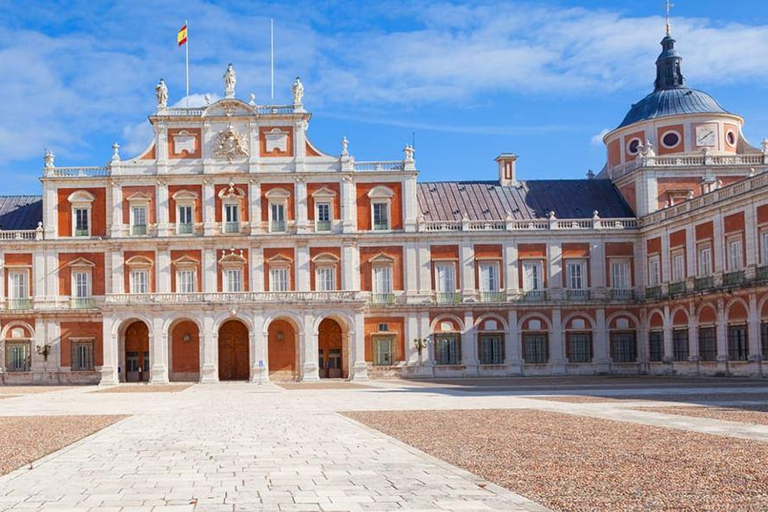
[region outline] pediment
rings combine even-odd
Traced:
[[[218,101],[208,106],[203,112],[202,117],[215,117],[224,116],[228,117],[237,116],[252,116],[256,114],[256,111],[244,101],[234,98],[226,98]]]
[[[79,257],[69,263],[68,266],[74,268],[91,268],[95,267],[95,263],[92,262],[83,257]]]
[[[388,265],[394,263],[395,259],[390,256],[383,253],[379,253],[378,255],[370,259],[370,264]]]

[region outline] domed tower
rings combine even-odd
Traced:
[[[656,62],[656,77],[653,91],[637,103],[633,105],[617,128],[605,135],[603,140],[607,148],[607,164],[603,174],[614,182],[638,216],[668,207],[741,179],[750,173],[750,167],[763,164],[765,160],[761,152],[747,143],[742,134],[743,118],[727,111],[710,94],[687,87],[681,66],[682,58],[675,49],[675,41],[668,33],[661,41],[662,51]]]

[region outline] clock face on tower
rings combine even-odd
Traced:
[[[716,146],[717,138],[717,124],[704,124],[696,127],[695,132],[695,139],[697,147],[711,147]]]

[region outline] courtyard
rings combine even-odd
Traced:
[[[612,378],[596,377],[434,381],[385,380],[356,384],[328,380],[317,385],[225,383],[211,385],[169,386],[123,385],[115,387],[0,387],[0,459],[0,510],[292,510],[296,511],[389,510],[766,510],[768,498],[768,382],[737,379]]]

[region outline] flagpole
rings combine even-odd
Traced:
[[[274,36],[273,19],[270,19],[270,52],[271,74],[271,98],[273,104],[274,102]]]
[[[188,27],[188,23],[185,19],[185,25],[187,32],[187,40],[185,46],[185,59],[186,81],[186,107],[189,108],[189,54]]]

